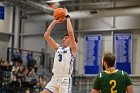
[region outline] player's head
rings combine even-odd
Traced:
[[[116,57],[115,59],[115,55],[109,52],[107,53],[105,53],[102,59],[102,63],[103,69],[104,71],[106,68],[113,67],[114,67]]]
[[[67,33],[64,34],[63,42],[63,46],[69,46],[70,45],[70,41],[69,34]],[[75,42],[77,43],[78,41],[76,36],[74,34],[75,38]]]

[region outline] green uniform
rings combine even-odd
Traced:
[[[93,89],[100,90],[101,92],[102,93],[126,93],[126,87],[130,85],[132,85],[132,83],[130,79],[130,78],[126,72],[121,71],[117,70],[113,70],[112,72],[108,71],[105,71],[101,73],[96,77],[93,85]]]

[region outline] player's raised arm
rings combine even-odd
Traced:
[[[52,29],[53,29],[57,22],[58,24],[59,22],[59,20],[53,20],[52,22],[47,29],[47,30],[44,35],[44,37],[47,41],[51,48],[55,51],[56,51],[57,47],[58,49],[59,44],[57,44],[51,36]]]
[[[67,28],[70,40],[72,52],[73,56],[77,57],[76,56],[77,48],[77,43],[76,43],[73,29],[71,22],[70,17],[68,14],[68,12],[66,8],[64,8],[66,18],[67,24]]]

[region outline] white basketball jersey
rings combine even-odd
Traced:
[[[63,47],[58,47],[57,51],[56,51],[54,60],[52,72],[55,74],[53,75],[60,76],[64,76],[71,75],[73,70],[73,66],[74,58],[72,55],[70,47],[65,48]]]

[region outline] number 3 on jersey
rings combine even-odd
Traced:
[[[60,63],[62,60],[62,55],[60,54],[58,55],[59,59],[58,59]]]
[[[117,90],[115,90],[116,85],[116,81],[114,80],[110,80],[111,89],[111,93],[117,93]]]

